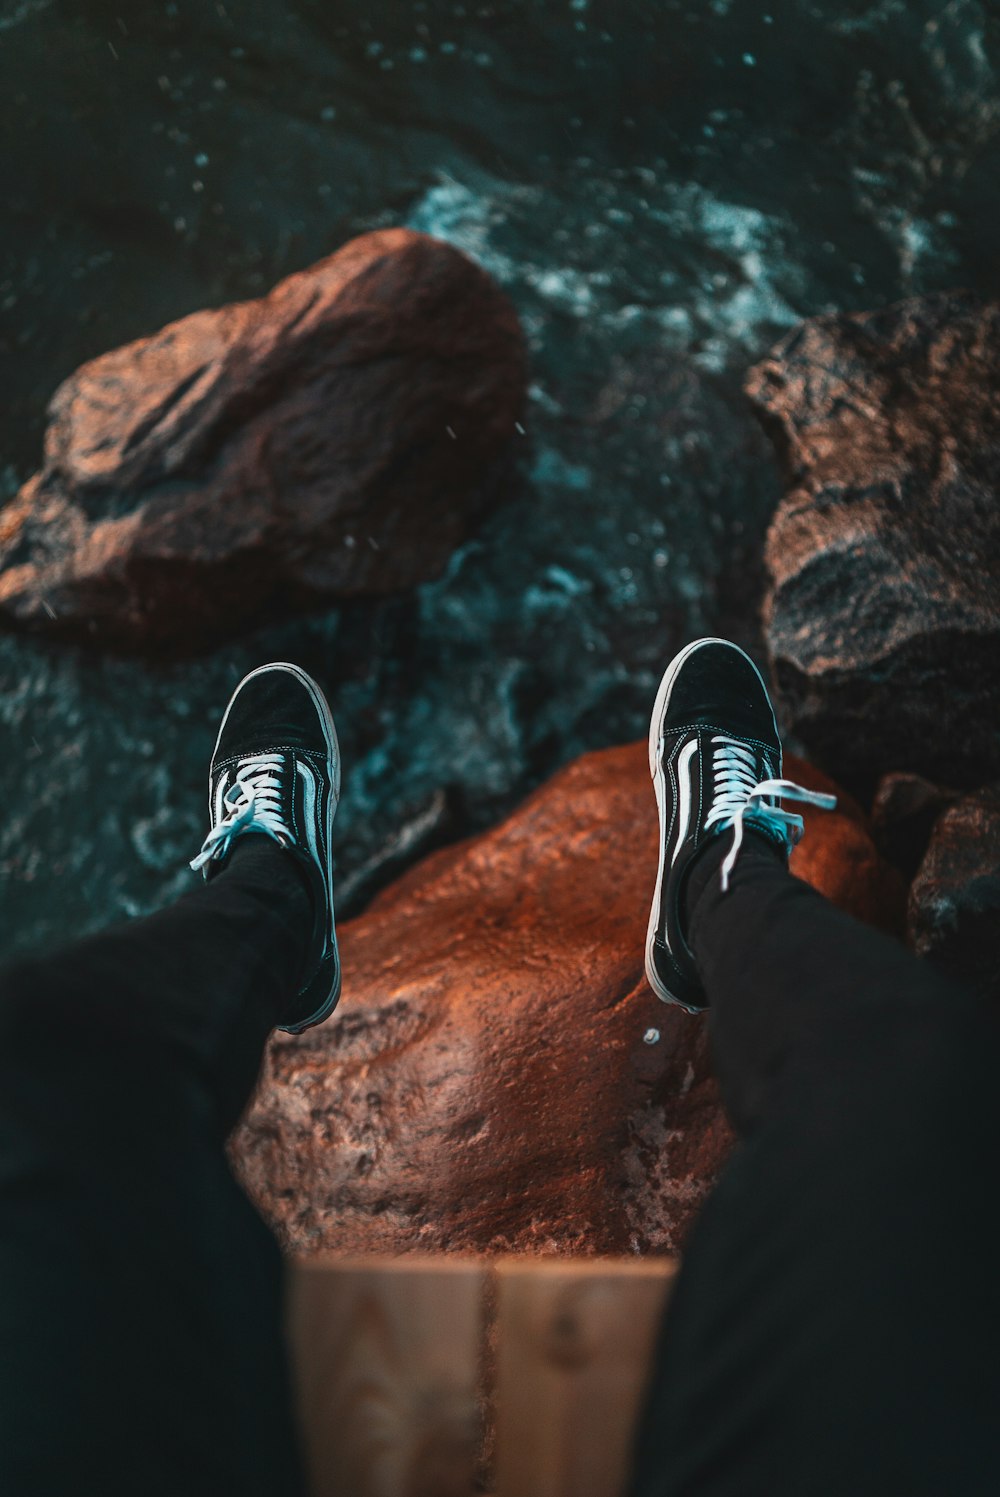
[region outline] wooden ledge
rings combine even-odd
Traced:
[[[360,1258],[317,1257],[294,1262],[289,1283],[289,1334],[314,1497],[470,1497],[490,1491],[497,1497],[620,1497],[627,1479],[629,1452],[659,1321],[678,1264],[672,1259],[568,1259],[522,1256],[491,1259],[437,1254]]]

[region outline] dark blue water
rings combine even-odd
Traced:
[[[358,908],[394,858],[489,823],[561,763],[584,749],[640,735],[663,662],[692,633],[722,630],[756,647],[761,541],[780,478],[740,392],[744,371],[788,325],[819,311],[863,308],[961,283],[993,293],[1000,261],[1000,16],[981,3],[638,3],[626,0],[479,4],[200,0],[154,5],[61,0],[0,0],[0,202],[0,464],[7,494],[37,465],[47,396],[80,361],[197,308],[255,294],[366,229],[401,222],[447,238],[480,260],[515,300],[529,337],[534,372],[518,479],[507,501],[439,579],[407,597],[294,622],[183,665],[151,666],[0,636],[0,892],[4,954],[153,907],[190,884],[184,865],[204,834],[204,776],[219,714],[238,675],[270,656],[300,659],[328,687],[345,754],[338,865],[345,906]]]

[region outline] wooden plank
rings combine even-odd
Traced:
[[[496,1497],[620,1497],[628,1477],[631,1442],[644,1390],[661,1313],[677,1265],[667,1259],[546,1261],[515,1259],[498,1263]]]
[[[289,1288],[289,1336],[314,1497],[467,1497],[473,1492],[480,1442],[478,1388],[484,1265],[471,1259],[406,1257],[398,1259],[303,1260],[291,1270]]]

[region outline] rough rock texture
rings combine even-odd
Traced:
[[[945,808],[957,798],[957,792],[938,786],[918,775],[907,773],[893,773],[883,777],[876,790],[871,811],[872,830],[876,845],[884,858],[911,880],[915,875],[928,845],[936,821]]]
[[[501,825],[477,838],[434,854],[412,869],[342,932],[345,996],[332,1020],[298,1038],[275,1036],[257,1099],[232,1144],[238,1170],[287,1244],[298,1251],[379,1249],[568,1250],[583,1253],[674,1250],[732,1142],[709,1074],[705,1024],[657,1001],[644,982],[642,953],[656,860],[657,824],[644,742],[586,755],[555,776]],[[806,809],[807,836],[794,855],[794,871],[861,915],[895,925],[901,910],[857,808],[848,797],[832,815]],[[793,759],[787,773],[819,789],[831,782]],[[648,1028],[659,1030],[659,1043],[643,1043]]]
[[[1000,998],[1000,785],[992,785],[959,800],[942,814],[935,826],[928,850],[909,892],[908,931],[914,949],[988,997]]]
[[[330,599],[398,590],[436,573],[497,491],[501,457],[525,397],[523,339],[514,309],[485,273],[451,246],[408,231],[389,230],[362,236],[307,271],[291,276],[260,300],[200,312],[82,366],[52,397],[43,468],[0,514],[0,620],[49,631],[70,632],[129,646],[193,647],[267,616]]]
[[[819,317],[792,331],[750,375],[747,390],[786,458],[793,486],[774,516],[766,548],[772,586],[766,613],[768,641],[786,718],[819,762],[834,765],[845,782],[868,786],[888,770],[912,771],[964,787],[976,786],[1000,772],[1000,411],[1000,304],[984,305],[968,294],[915,299],[871,314]]]

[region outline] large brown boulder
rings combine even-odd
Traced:
[[[286,1244],[297,1251],[439,1249],[631,1252],[675,1250],[732,1142],[709,1071],[705,1023],[657,1001],[642,976],[645,927],[657,862],[657,820],[644,743],[586,755],[555,776],[496,829],[433,855],[411,870],[343,930],[344,997],[332,1020],[300,1037],[275,1036],[255,1104],[232,1142],[238,1170]],[[794,854],[794,870],[858,914],[896,925],[901,910],[857,808],[847,799],[830,815],[806,809],[807,837]],[[818,789],[831,783],[792,760],[786,771]]]
[[[408,231],[389,230],[362,236],[314,267],[286,279],[262,299],[197,313],[85,365],[60,387],[51,402],[43,468],[0,514],[0,622],[136,647],[200,645],[280,611],[301,609],[328,600],[402,589],[435,574],[493,498],[526,388],[523,339],[514,309],[484,271],[447,244]]]
[[[787,720],[819,761],[837,766],[837,775],[869,788],[884,771],[910,771],[960,786],[975,786],[1000,772],[1000,304],[984,305],[969,294],[929,296],[865,315],[819,316],[790,333],[750,375],[747,390],[786,459],[792,486],[770,525],[766,555],[772,581],[766,614],[768,644]]]

